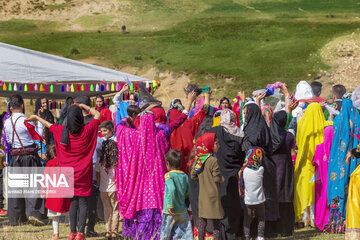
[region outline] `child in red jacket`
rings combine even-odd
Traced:
[[[59,239],[59,223],[60,217],[68,214],[70,207],[70,198],[46,198],[45,206],[48,210],[48,214],[47,215],[48,217],[53,219],[53,234],[52,239]],[[56,153],[55,144],[52,143],[47,146],[47,149],[48,159],[52,159],[46,163],[44,174],[49,173],[53,170],[53,168],[58,166],[58,160],[56,157]],[[50,190],[52,189],[47,189]]]

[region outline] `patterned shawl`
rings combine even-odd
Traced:
[[[334,135],[331,150],[328,169],[328,180],[327,203],[330,204],[334,198],[339,197],[340,211],[345,218],[345,208],[347,197],[349,178],[352,173],[355,169],[360,161],[360,158],[352,158],[348,165],[345,160],[347,153],[352,149],[357,147],[360,142],[356,135],[360,133],[360,115],[356,108],[353,105],[351,100],[347,99],[343,99],[342,104],[342,108],[339,115],[334,118]]]
[[[117,185],[119,208],[122,217],[129,219],[133,218],[137,212],[146,209],[158,209],[161,211],[163,206],[164,186],[164,175],[167,171],[165,157],[169,144],[164,133],[155,127],[154,115],[150,114],[145,114],[140,119],[140,127],[137,129],[132,129],[122,125],[118,125],[116,137],[118,141],[119,161],[116,171]]]
[[[195,169],[198,174],[203,170],[203,169],[204,164],[208,158],[212,155],[214,146],[215,137],[215,133],[205,133],[198,138],[195,143]]]

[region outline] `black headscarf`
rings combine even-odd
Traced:
[[[40,110],[42,106],[41,101],[41,99],[46,99],[47,109],[40,113],[40,117],[51,123],[54,123],[54,119],[53,115],[49,109],[49,103],[47,98],[43,97],[38,97],[35,104],[35,108],[34,115],[38,115]]]
[[[272,153],[272,145],[270,131],[258,105],[254,103],[250,103],[245,106],[246,108],[245,124],[244,131],[246,135],[247,140],[252,144],[250,145],[263,148],[267,153]],[[246,151],[249,149],[242,149]]]
[[[271,135],[273,152],[276,152],[281,146],[284,142],[286,138],[287,132],[285,129],[286,124],[287,120],[287,114],[284,110],[280,110],[282,111],[275,112],[272,117],[271,119],[270,126],[270,131]]]
[[[67,113],[66,121],[63,130],[62,129],[61,143],[67,145],[69,144],[69,133],[73,135],[77,133],[81,130],[84,125],[84,119],[81,108],[77,106],[72,106],[68,108]]]
[[[242,150],[241,145],[244,138],[233,135],[226,131],[223,126],[218,126],[210,129],[209,132],[215,133],[220,145],[220,147],[216,155],[220,166],[221,173],[224,175],[232,175],[233,173],[237,174],[243,164],[243,161],[245,156]]]
[[[67,111],[70,106],[74,103],[73,99],[71,97],[67,97],[63,107],[60,112],[60,120],[64,121],[67,114]]]

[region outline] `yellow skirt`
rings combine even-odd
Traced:
[[[360,239],[360,164],[351,175],[350,178],[348,197],[347,203],[346,216],[346,228],[345,239],[348,240],[356,240]]]

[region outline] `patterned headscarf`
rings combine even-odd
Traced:
[[[273,109],[269,106],[271,105],[264,104],[266,105],[262,105],[261,108],[262,115],[263,115],[268,126],[270,127],[270,123],[273,113]]]
[[[171,101],[169,109],[167,113],[167,123],[169,123],[175,119],[181,114],[184,109],[183,104],[182,106],[181,101],[179,98],[175,98]]]
[[[254,147],[250,149],[249,149],[245,158],[245,161],[243,166],[239,172],[239,192],[240,194],[244,199],[245,195],[245,188],[244,184],[243,175],[244,170],[246,167],[254,170],[258,170],[260,168],[263,158],[264,154],[264,150],[262,148],[258,147]]]
[[[203,170],[203,167],[206,160],[211,156],[212,156],[214,146],[215,138],[215,133],[205,133],[202,135],[196,140],[195,145],[195,160],[194,158],[195,164],[195,169],[198,174]]]
[[[229,109],[225,109],[227,110],[222,110],[220,117],[220,126],[223,126],[230,134],[241,137],[243,136],[242,132],[239,127],[236,126],[236,117],[235,113],[231,110]]]
[[[181,100],[178,98],[174,98],[170,104],[170,109],[175,109],[179,111],[182,111],[184,108],[182,104],[181,105]]]

